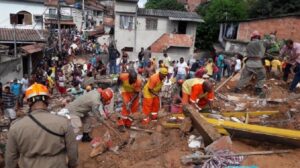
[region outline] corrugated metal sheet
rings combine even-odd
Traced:
[[[44,37],[43,39],[41,35],[42,34],[42,30],[26,29],[16,29],[16,40],[19,41],[37,42],[40,41],[46,41],[47,37],[47,31],[43,31]],[[14,39],[14,29],[6,28],[0,28],[0,41],[13,41]],[[39,32],[39,33],[37,32],[38,30]]]
[[[38,44],[28,45],[22,47],[20,48],[26,52],[26,53],[30,54],[42,51],[44,46],[45,46],[45,44],[39,43]]]
[[[193,12],[176,11],[174,10],[167,10],[149,9],[139,8],[138,11],[138,16],[150,16],[163,17],[167,17],[174,20],[183,20],[188,21],[203,22],[203,20],[197,13]]]

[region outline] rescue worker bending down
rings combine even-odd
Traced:
[[[152,75],[148,80],[146,84],[143,89],[143,105],[142,109],[145,117],[144,118],[142,121],[142,124],[147,125],[148,125],[151,120],[156,120],[157,118],[158,112],[160,108],[160,101],[159,94],[162,88],[164,79],[167,77],[168,73],[168,69],[166,68],[160,68],[160,71],[157,73]]]
[[[118,127],[121,132],[125,131],[124,129],[126,125],[126,127],[130,127],[132,123],[133,119],[132,117],[129,117],[129,115],[136,113],[138,109],[139,105],[139,93],[141,92],[142,80],[138,77],[136,72],[132,70],[128,72],[130,73],[121,73],[118,79],[118,85],[121,85],[121,95],[123,99],[123,104],[120,118],[118,121]]]
[[[90,142],[92,139],[89,134],[91,130],[91,119],[88,113],[91,112],[95,114],[98,120],[98,121],[102,121],[105,116],[104,106],[110,104],[110,102],[113,97],[113,92],[111,88],[108,88],[103,90],[99,88],[100,89],[94,90],[93,90],[79,97],[72,102],[67,105],[66,108],[69,111],[72,125],[75,133],[77,136],[80,132],[81,127],[83,127],[83,133],[82,142]]]
[[[28,115],[21,119],[16,121],[11,127],[8,134],[8,138],[5,155],[5,160],[6,168],[14,168],[18,167],[23,168],[74,168],[78,165],[78,147],[73,130],[68,120],[63,117],[51,114],[47,110],[49,95],[47,87],[40,84],[35,83],[26,90],[25,95],[30,107]]]
[[[204,80],[204,79],[197,78],[193,78],[185,81],[184,82],[182,85],[182,103],[183,105],[191,103],[192,104],[200,111],[203,109],[213,101],[214,97],[213,84],[209,81]]]

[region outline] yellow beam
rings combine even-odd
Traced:
[[[286,129],[282,129],[278,128],[270,127],[255,125],[241,123],[237,123],[229,121],[223,121],[214,119],[206,118],[205,117],[206,120],[217,128],[222,127],[225,129],[228,128],[240,130],[247,132],[257,133],[262,134],[275,136],[284,138],[288,138],[298,140],[300,141],[300,131]]]
[[[249,116],[250,117],[252,117],[264,115],[272,115],[277,114],[280,112],[278,111],[257,111],[253,112],[224,112],[219,114],[225,117],[246,117],[247,113]],[[206,117],[211,113],[200,113]]]

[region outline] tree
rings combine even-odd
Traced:
[[[198,48],[211,50],[212,48],[212,44],[218,40],[219,30],[219,24],[227,20],[234,20],[243,19],[247,18],[248,14],[248,9],[246,1],[242,0],[212,0],[208,5],[198,7],[197,12],[198,14],[202,16],[205,22],[198,25],[197,29],[196,46]]]
[[[256,0],[255,1],[251,6],[250,4],[249,15],[252,18],[262,17],[275,16],[276,16],[284,14],[295,13],[300,12],[300,0]]]
[[[186,10],[183,4],[179,3],[175,0],[148,0],[146,4],[145,3],[145,8],[150,9],[158,9],[169,10],[173,10],[186,11]]]

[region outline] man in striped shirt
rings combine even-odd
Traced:
[[[15,96],[12,92],[11,94],[10,88],[11,87],[7,86],[4,88],[4,92],[2,94],[2,100],[4,112],[4,116],[12,121],[16,119],[16,110],[15,112],[16,98]]]

